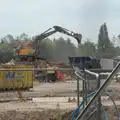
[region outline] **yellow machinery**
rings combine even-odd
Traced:
[[[27,55],[34,55],[35,50],[31,48],[26,48],[28,47],[24,48],[23,48],[19,50],[19,54],[20,56]]]
[[[35,50],[31,45],[30,43],[26,43],[28,44],[23,44],[19,47],[17,48],[15,52],[15,56],[21,59],[21,57],[23,61],[24,60],[27,58],[33,57],[32,58],[35,56]],[[24,59],[23,60],[23,58],[24,58]]]

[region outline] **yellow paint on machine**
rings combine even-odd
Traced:
[[[12,90],[17,89],[26,89],[33,88],[33,81],[34,75],[34,71],[19,71],[19,69],[24,68],[33,68],[33,66],[21,65],[5,65],[4,64],[3,69],[5,68],[6,69],[7,67],[8,71],[1,71],[0,74],[0,88],[1,90],[8,89],[14,89]],[[12,69],[18,69],[17,71],[13,71],[10,69],[14,68]]]
[[[31,48],[24,48],[19,50],[19,55],[23,55],[34,54],[35,50]]]

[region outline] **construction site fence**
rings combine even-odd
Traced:
[[[6,69],[1,68],[0,71],[17,71],[15,70],[19,71],[17,70],[22,71],[48,71],[46,70],[53,71],[74,71],[74,69],[70,68],[16,68],[18,69],[14,68],[16,69],[12,68],[7,69],[5,68]],[[92,72],[112,72],[112,69],[88,69]],[[82,69],[81,71],[83,71]]]

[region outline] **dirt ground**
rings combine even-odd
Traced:
[[[0,112],[0,120],[71,120],[71,116],[73,111],[69,110],[70,111],[61,110],[57,108],[54,110],[49,110],[51,109],[46,110],[42,110],[38,111],[40,110],[30,111],[14,111],[16,110],[10,111]],[[114,111],[115,111],[113,107],[106,107],[105,110],[107,111],[108,119],[111,120],[118,120]]]
[[[76,91],[77,85],[76,81],[67,81],[69,82],[53,83],[42,83],[34,85],[34,89],[33,87],[30,91],[26,91],[22,92],[23,96],[26,97],[43,97],[50,96],[54,97],[54,96],[58,97],[62,96],[60,97],[66,97],[64,96],[71,97],[76,96]],[[110,84],[107,89],[107,91],[108,91],[113,95],[118,97],[119,95],[120,97],[120,84]],[[18,97],[17,92],[7,92],[9,91],[0,93],[0,98],[11,98]],[[82,82],[80,82],[80,92],[82,89]],[[115,94],[112,94],[113,93]]]
[[[24,112],[25,111],[21,112],[15,111],[11,111],[0,113],[0,120],[69,120],[72,118],[70,117],[72,112],[70,111],[66,111],[52,110],[47,110],[45,111],[40,111],[42,112],[38,111]]]
[[[64,111],[60,111],[60,112],[56,110],[48,110],[44,111],[26,111],[28,112],[24,111],[26,112],[22,111],[23,112],[19,111],[21,112],[15,111],[1,112],[0,115],[0,120],[65,120],[65,118],[69,115],[67,115],[68,113]]]
[[[0,120],[69,120],[71,119],[67,119],[72,111],[77,107],[76,88],[76,82],[69,81],[65,83],[44,83],[36,84],[33,89],[30,90],[32,91],[28,91],[22,92],[23,96],[23,98],[29,98],[29,100],[25,101],[19,101],[17,97],[18,97],[17,92],[8,92],[0,93]],[[118,104],[116,105],[120,105],[120,84],[110,84],[108,88],[109,93],[113,95],[111,96],[117,96],[117,98],[115,102]],[[105,108],[107,111],[108,115],[110,119],[108,120],[117,120],[115,116],[115,109],[114,111],[113,107],[110,107],[113,103],[107,98],[103,98],[103,102],[102,100],[103,105],[108,106],[109,106]],[[80,87],[82,87],[82,85],[80,82]],[[69,100],[70,97],[70,102]],[[81,97],[80,100],[82,99]]]

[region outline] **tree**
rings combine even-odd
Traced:
[[[50,39],[46,38],[48,39],[42,40],[40,43],[40,47],[39,45],[40,49],[40,56],[48,60],[53,60],[54,58],[55,50],[55,46],[54,41],[53,43]]]
[[[68,53],[66,49],[66,41],[61,37],[55,41],[55,60],[62,61],[67,61],[67,57]]]
[[[11,35],[9,34],[5,36],[4,39],[9,43],[13,42],[14,41],[14,37]]]
[[[97,56],[105,58],[111,58],[115,56],[115,51],[113,43],[110,41],[108,34],[107,26],[105,22],[103,25],[101,25],[98,37],[97,53]]]
[[[88,40],[83,43],[85,44],[81,44],[79,47],[77,51],[77,55],[80,56],[88,56],[95,57],[96,53],[96,47],[94,43],[92,42],[89,41],[91,40]]]
[[[70,39],[68,38],[66,41],[66,49],[65,49],[67,53],[68,56],[76,56],[76,48],[74,44],[72,44]]]
[[[58,61],[61,61],[68,62],[68,56],[76,56],[76,47],[72,44],[70,39],[68,39],[66,40],[61,37],[56,40],[54,40],[55,44],[55,55],[54,59]]]
[[[18,41],[29,42],[33,39],[31,38],[25,33],[21,33],[20,35],[16,37],[17,42]]]
[[[6,62],[10,61],[13,57],[13,52],[11,48],[7,46],[9,46],[9,45],[5,43],[1,43],[0,46],[0,61],[2,62]]]
[[[20,33],[19,39],[22,41],[28,41],[29,39],[27,34],[26,33],[22,33],[21,35]]]

